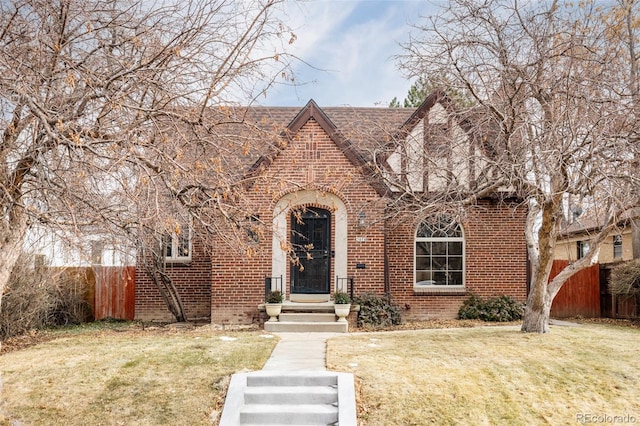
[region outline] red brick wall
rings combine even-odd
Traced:
[[[194,250],[193,262],[188,266],[176,265],[170,271],[180,288],[190,317],[210,315],[212,322],[218,324],[243,324],[258,323],[264,320],[257,307],[264,300],[264,278],[272,273],[272,227],[274,206],[284,196],[303,189],[313,189],[339,197],[346,207],[348,219],[347,275],[354,278],[356,294],[367,292],[383,294],[385,277],[384,260],[384,201],[361,173],[313,119],[304,125],[290,145],[279,154],[264,171],[264,178],[253,185],[248,202],[252,212],[265,224],[260,242],[253,245],[250,255],[239,247],[227,246],[223,239],[214,244],[216,249],[211,259]],[[413,291],[414,248],[415,226],[387,224],[388,235],[389,283],[393,301],[401,306],[405,319],[454,318],[463,300],[473,293],[483,297],[506,294],[524,302],[526,295],[526,246],[524,236],[526,208],[496,202],[482,201],[468,212],[467,219],[463,224],[466,249],[466,289],[456,294],[418,294]],[[156,291],[140,272],[136,290],[136,318],[144,319],[168,314]],[[367,228],[361,229],[357,225],[359,210],[366,213]],[[305,205],[333,209],[319,201]],[[284,284],[289,283],[289,268],[287,268]],[[332,274],[335,278],[335,259],[332,259]],[[332,217],[332,236],[335,229],[335,217]],[[366,268],[356,269],[358,263],[365,264]],[[332,237],[333,251],[337,241]]]
[[[175,284],[185,308],[188,321],[199,320],[209,321],[210,317],[211,295],[211,264],[210,257],[199,240],[195,239],[192,243],[192,258],[190,263],[177,263],[167,264],[167,272]],[[139,263],[136,273],[135,302],[135,319],[145,321],[176,321],[166,306],[158,290]]]
[[[390,288],[393,301],[401,307],[404,319],[455,318],[463,301],[473,293],[481,297],[508,295],[522,302],[526,300],[526,276],[527,256],[524,230],[526,211],[525,207],[484,200],[470,210],[463,225],[465,241],[465,290],[455,294],[428,294],[413,292],[414,248],[415,227],[406,225],[393,229],[390,235],[388,247],[390,271]]]
[[[213,323],[254,323],[262,320],[256,306],[264,300],[264,277],[272,274],[272,225],[274,205],[285,195],[305,188],[333,194],[340,198],[346,206],[348,218],[348,266],[347,275],[355,277],[357,291],[369,291],[382,292],[384,284],[383,231],[383,203],[378,202],[380,197],[358,169],[340,150],[318,123],[312,119],[303,126],[289,146],[276,157],[265,172],[265,181],[254,186],[250,202],[255,213],[266,226],[260,244],[256,247],[259,252],[248,258],[228,250],[217,253],[213,261],[211,318]],[[361,210],[365,211],[368,226],[364,231],[357,228],[357,213]],[[304,204],[308,207],[321,207],[331,211],[331,207],[320,202]],[[335,250],[335,217],[332,217],[332,250]],[[335,257],[331,263],[331,273],[335,278]],[[366,269],[356,269],[356,263],[366,263]],[[356,242],[356,236],[366,237],[367,242]],[[290,270],[283,279],[288,288]],[[336,284],[332,279],[331,289]]]

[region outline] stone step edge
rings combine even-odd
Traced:
[[[268,404],[278,406],[284,406],[294,404],[334,404],[338,405],[338,393],[337,389],[328,387],[300,387],[263,386],[259,387],[248,387],[245,391],[244,398],[245,405],[252,404]]]
[[[293,303],[289,303],[285,302],[282,306],[282,312],[289,312],[312,313],[326,313],[335,312],[334,304],[332,302],[314,303],[303,303],[299,302]],[[356,312],[360,311],[360,305],[355,304],[351,304],[350,312]],[[261,302],[258,306],[258,311],[265,311],[265,304]]]
[[[339,424],[339,413],[336,407],[327,407],[319,405],[293,405],[288,409],[281,410],[282,406],[275,407],[271,405],[253,405],[243,408],[239,415],[239,421],[240,425],[258,424],[267,425],[316,425]]]
[[[289,312],[282,312],[279,317],[279,322],[337,322],[337,317],[334,312],[328,313],[311,313]]]
[[[266,386],[289,387],[320,386],[337,388],[338,384],[338,377],[337,373],[324,371],[296,372],[268,371],[261,371],[246,375],[246,387],[250,388]]]
[[[287,415],[291,415],[301,413],[308,413],[329,414],[338,413],[338,406],[331,404],[286,404],[281,405],[265,404],[254,404],[256,403],[243,406],[240,413],[250,413],[255,414],[259,413],[264,414],[275,414],[277,413]]]
[[[281,386],[277,385],[256,385],[252,386],[248,386],[245,393],[258,394],[268,393],[271,394],[277,393],[282,394],[337,394],[337,386],[325,386],[321,385],[313,386],[304,385],[296,386],[298,385],[289,386],[285,385]]]
[[[299,322],[279,321],[277,322],[264,322],[264,330],[270,332],[323,332],[348,333],[348,322]]]

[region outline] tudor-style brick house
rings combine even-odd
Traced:
[[[255,159],[248,173],[269,175],[269,179],[258,179],[247,189],[253,216],[269,226],[255,241],[255,252],[250,256],[241,256],[223,247],[208,254],[197,240],[190,241],[184,262],[168,262],[167,271],[177,285],[189,318],[208,318],[216,324],[247,324],[265,321],[258,307],[265,300],[265,277],[275,277],[271,284],[277,287],[281,276],[287,300],[292,302],[327,301],[336,287],[345,289],[346,277],[353,280],[355,293],[389,294],[406,319],[454,318],[463,301],[472,294],[483,297],[505,295],[524,302],[527,290],[527,257],[524,231],[526,208],[520,201],[494,193],[472,205],[453,223],[443,223],[442,215],[435,218],[436,209],[417,208],[391,212],[390,205],[397,199],[401,185],[419,194],[441,189],[447,177],[429,172],[430,161],[450,162],[449,173],[460,185],[475,185],[486,176],[481,173],[481,148],[465,127],[448,112],[449,102],[443,95],[433,93],[417,110],[389,108],[320,108],[312,100],[303,108],[253,108],[248,116],[256,122],[282,126],[286,143],[274,150]],[[154,286],[139,272],[136,287],[136,317],[143,320],[171,318]],[[291,254],[299,256],[303,269],[291,262]],[[435,141],[441,150],[424,148]],[[402,185],[390,177],[403,176]]]

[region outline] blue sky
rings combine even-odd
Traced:
[[[260,104],[276,106],[302,106],[311,98],[322,107],[347,105],[354,106],[387,106],[394,96],[403,100],[412,82],[404,77],[392,56],[403,52],[399,43],[407,41],[412,24],[419,22],[420,16],[430,15],[437,8],[431,1],[403,0],[308,0],[304,1],[291,1],[286,4],[286,16],[284,20],[293,30],[297,38],[290,51],[308,64],[297,63],[295,70],[298,85],[294,87],[280,86],[271,89],[266,97],[259,100]]]

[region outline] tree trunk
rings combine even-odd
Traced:
[[[148,273],[158,289],[167,307],[178,323],[179,322],[186,322],[187,318],[183,303],[171,278],[163,272],[159,270],[148,271]]]
[[[545,294],[541,300],[537,299],[532,301],[532,297],[529,298],[523,317],[523,323],[521,329],[522,332],[540,333],[549,333],[549,329],[550,313],[552,304],[552,300]]]
[[[144,270],[155,285],[170,312],[178,322],[186,322],[187,318],[185,309],[179,294],[171,278],[164,271],[164,260],[162,257],[162,249],[148,250],[143,245],[142,250],[142,261],[144,265]]]
[[[535,333],[545,333],[549,332],[549,327],[550,313],[553,299],[549,293],[548,282],[548,273],[535,273],[534,271],[530,295],[529,293],[523,317],[523,323],[521,329],[522,332]],[[548,268],[538,266],[538,271],[544,271]]]
[[[549,332],[549,323],[551,306],[554,294],[550,292],[548,280],[553,264],[555,247],[558,231],[558,219],[562,213],[561,208],[561,199],[557,198],[541,204],[541,222],[537,237],[537,244],[533,241],[528,241],[529,252],[532,264],[532,281],[523,318],[523,324],[521,330],[525,332],[545,333]],[[538,211],[532,211],[528,217],[527,227],[534,229],[534,218]],[[533,233],[531,232],[526,234],[528,240],[533,240]]]

